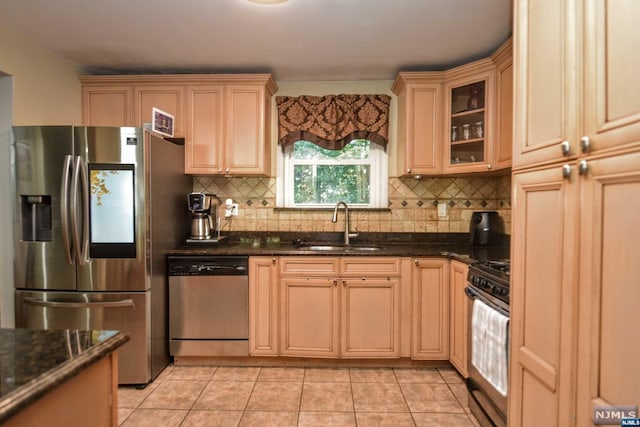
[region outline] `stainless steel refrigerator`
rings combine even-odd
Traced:
[[[112,329],[129,334],[131,340],[119,350],[119,384],[145,384],[157,376],[169,362],[168,341],[168,283],[166,273],[166,252],[183,242],[187,231],[186,195],[192,190],[192,179],[184,174],[184,147],[140,128],[122,127],[27,126],[13,128],[12,175],[14,194],[14,264],[16,296],[16,327],[54,329]]]

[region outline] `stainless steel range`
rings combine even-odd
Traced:
[[[508,365],[509,285],[509,261],[489,261],[473,264],[469,267],[468,284],[465,291],[469,299],[469,349],[468,370],[469,376],[466,383],[469,394],[469,408],[482,426],[507,426],[507,397]]]

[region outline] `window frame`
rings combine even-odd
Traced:
[[[370,200],[368,204],[356,203],[349,203],[349,207],[375,209],[388,207],[388,154],[384,147],[370,140],[370,159],[350,159],[348,164],[370,164]],[[294,169],[292,160],[293,144],[286,146],[284,153],[281,147],[277,147],[276,203],[276,207],[300,209],[325,209],[335,206],[335,203],[327,204],[294,204],[294,198],[293,177]],[[298,164],[337,164],[329,159],[312,162],[298,162]]]

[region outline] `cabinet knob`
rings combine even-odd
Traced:
[[[491,164],[487,164],[487,169],[490,169],[488,170],[492,169],[492,165]]]
[[[583,176],[587,174],[588,170],[588,165],[586,160],[583,160],[579,162],[578,169],[579,175]]]
[[[333,281],[333,285],[336,286],[337,286],[337,281],[338,283],[337,279],[334,279]]]
[[[218,169],[218,173],[221,173],[222,172],[222,168],[220,166]]]
[[[411,168],[407,168],[406,174],[407,172],[408,174],[411,173]]]
[[[416,259],[414,259],[414,265],[417,266],[419,265],[419,261]]]
[[[230,170],[230,168],[226,168],[225,171],[226,174],[229,174]]]
[[[272,264],[275,265],[276,263],[276,258],[274,258],[276,257],[272,258]]]
[[[570,155],[571,151],[570,141],[564,140],[561,144],[561,151],[564,156],[566,156]]]
[[[342,282],[343,287],[346,286],[346,280],[343,279]]]
[[[583,153],[587,153],[589,152],[591,147],[590,142],[590,138],[587,136],[583,136],[580,141],[581,145],[581,148]]]
[[[562,166],[562,175],[564,179],[569,179],[571,175],[571,166],[568,164],[566,164]]]

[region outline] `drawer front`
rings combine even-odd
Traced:
[[[302,274],[309,275],[318,275],[337,274],[338,270],[338,258],[330,257],[282,257],[280,260],[280,274],[285,275],[298,275]]]
[[[381,275],[385,276],[392,275],[400,275],[400,258],[394,257],[346,257],[341,259],[341,274],[346,276],[351,275],[358,276],[367,275],[365,276]]]

